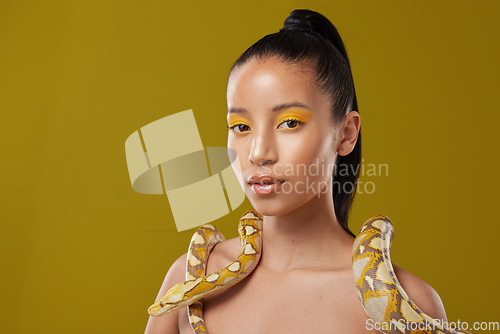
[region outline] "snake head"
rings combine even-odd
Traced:
[[[148,313],[152,316],[159,316],[166,313],[176,310],[182,307],[187,306],[196,301],[188,298],[188,292],[195,288],[199,283],[201,279],[197,279],[180,283],[172,287],[163,297],[148,308]]]

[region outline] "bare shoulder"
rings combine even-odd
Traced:
[[[179,316],[179,311],[175,311],[156,317],[149,316],[145,334],[179,334],[178,322]],[[186,265],[187,253],[185,253],[174,262],[168,271],[157,296],[155,302],[159,300],[170,288],[179,283],[185,281]]]
[[[439,319],[447,321],[447,319],[444,307],[440,297],[436,291],[427,283],[423,280],[404,269],[394,264],[393,263],[394,270],[399,281],[403,288],[407,293],[413,302],[415,302],[423,312],[435,319]]]

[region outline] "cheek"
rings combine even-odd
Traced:
[[[281,145],[281,150],[280,159],[283,158],[282,161],[295,165],[306,167],[306,171],[310,170],[309,165],[313,169],[318,168],[325,171],[331,169],[328,173],[331,175],[333,168],[336,156],[334,151],[333,138],[330,133],[326,133],[326,131],[315,131],[309,131],[302,136],[294,138],[284,139]],[[314,177],[328,178],[330,175],[314,175]],[[299,176],[305,176],[301,172]]]
[[[227,147],[228,153],[228,157],[234,172],[240,184],[243,188],[246,183],[243,179],[242,170],[247,166],[244,166],[245,162],[245,147],[241,141],[236,140],[232,140],[228,137]]]

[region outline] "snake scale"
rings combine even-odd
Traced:
[[[393,224],[387,216],[378,215],[371,218],[364,223],[354,242],[352,255],[354,284],[365,312],[381,332],[387,334],[415,333],[424,334],[466,334],[445,326],[424,313],[410,298],[397,279],[390,258],[390,250],[394,229]],[[162,298],[148,308],[149,315],[156,316],[187,306],[191,326],[195,334],[208,333],[203,318],[203,309],[202,298],[212,293],[229,287],[244,279],[257,266],[262,250],[262,217],[255,210],[251,209],[244,213],[240,220],[239,229],[241,244],[241,253],[232,264],[214,273],[206,275],[206,263],[211,249],[219,242],[224,240],[223,236],[214,226],[207,224],[200,227],[193,235],[189,248],[187,262],[186,281],[173,286]]]

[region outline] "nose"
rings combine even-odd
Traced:
[[[276,162],[278,157],[276,152],[274,140],[262,132],[261,134],[255,134],[252,140],[252,144],[251,149],[249,156],[249,160],[253,163],[257,165],[261,165],[270,164]]]

